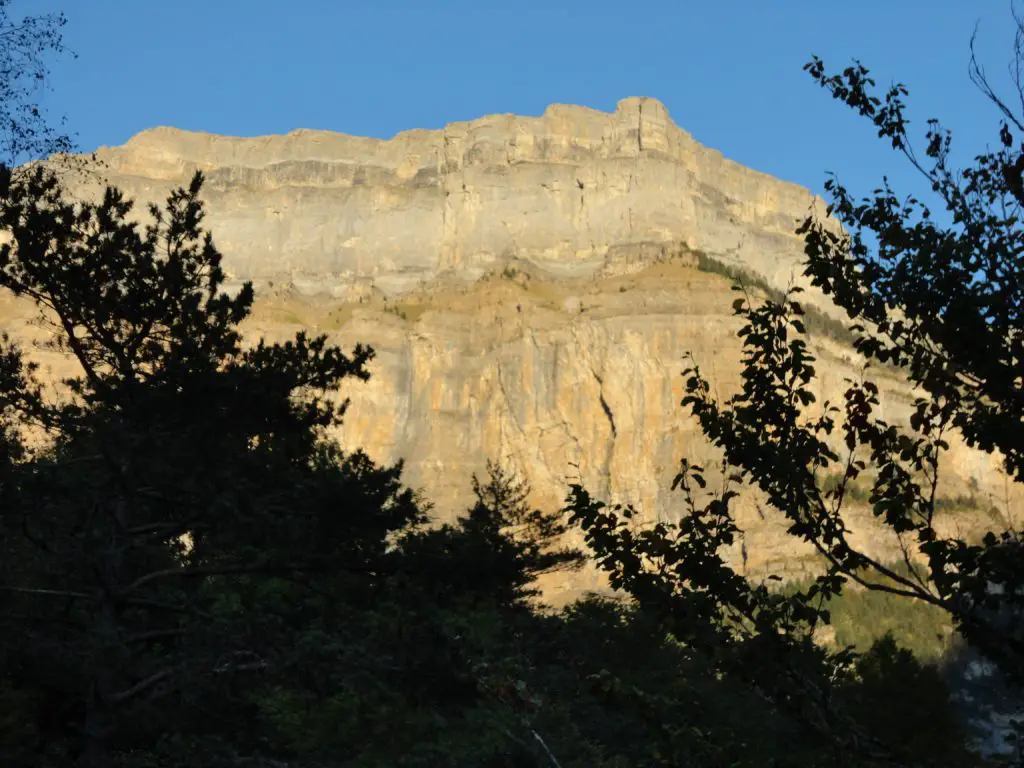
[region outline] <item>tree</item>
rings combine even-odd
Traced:
[[[532,552],[544,552],[550,544],[537,528],[512,524],[529,509],[514,475],[491,464],[485,479],[476,481],[477,502],[455,523],[407,532],[397,537],[390,577],[364,601],[351,588],[334,593],[310,611],[319,621],[287,621],[303,630],[276,636],[280,655],[292,660],[262,674],[263,685],[251,692],[243,721],[252,739],[273,745],[272,755],[289,765],[374,766],[480,765],[485,766],[589,766],[658,765],[803,766],[866,765],[866,761],[847,756],[838,762],[822,741],[802,734],[796,719],[706,662],[708,657],[667,637],[657,616],[611,599],[585,599],[557,613],[533,606],[523,586],[536,565]],[[879,734],[893,730],[880,705],[898,706],[894,690],[917,697],[918,719],[908,733],[915,744],[924,744],[948,766],[965,764],[956,727],[935,735],[930,726],[949,719],[940,681],[931,679],[912,659],[900,658],[843,679],[841,692]],[[269,605],[266,590],[259,608],[279,618],[290,614],[280,605]]]
[[[972,52],[971,77],[1000,112],[996,144],[959,172],[950,166],[951,135],[936,121],[929,121],[923,155],[912,148],[905,111],[906,88],[898,83],[879,96],[869,72],[859,62],[832,76],[816,57],[805,68],[819,85],[873,123],[879,134],[915,168],[946,211],[940,218],[915,196],[901,198],[888,182],[858,203],[834,177],[827,182],[832,222],[811,215],[798,231],[805,237],[806,276],[854,320],[855,348],[866,358],[893,366],[926,393],[916,400],[908,428],[879,419],[880,391],[867,375],[849,383],[842,402],[817,404],[810,387],[816,372],[795,287],[781,300],[755,305],[742,286],[733,310],[743,321],[742,387],[737,395],[720,402],[694,360],[685,372],[687,394],[683,402],[723,457],[718,490],[708,491],[708,472],[685,461],[673,487],[681,487],[686,505],[681,520],[634,534],[626,524],[630,508],[608,508],[574,485],[567,506],[614,583],[663,616],[680,639],[711,649],[744,646],[775,649],[765,657],[780,660],[781,668],[760,660],[737,670],[777,696],[814,701],[819,692],[808,688],[809,673],[790,674],[813,626],[830,620],[824,603],[850,583],[937,606],[948,613],[963,636],[1019,679],[1024,673],[1024,565],[1019,534],[1008,523],[975,542],[940,533],[935,523],[941,457],[953,432],[971,446],[998,453],[1011,480],[1024,481],[1024,391],[1019,373],[1024,360],[1021,308],[1024,304],[1024,235],[1021,228],[1024,117],[997,95]],[[773,510],[787,520],[790,534],[813,545],[826,570],[805,590],[791,595],[748,582],[733,570],[721,552],[740,536],[732,504],[742,486],[758,487]],[[876,560],[850,542],[844,510],[856,478],[871,480],[870,503],[877,521],[898,539],[905,558],[896,566]],[[1024,98],[1024,22],[1018,16],[1014,65],[1017,93]],[[849,746],[853,736],[837,723],[819,724]],[[832,668],[844,668],[850,657],[840,654],[823,661]],[[837,469],[841,480],[832,486],[825,481]],[[838,711],[823,699],[823,712]]]
[[[370,766],[495,765],[549,765],[534,722],[542,693],[551,688],[550,681],[535,674],[533,660],[548,624],[534,610],[535,577],[552,569],[578,566],[582,553],[558,548],[559,515],[532,510],[527,504],[528,488],[510,472],[488,462],[485,480],[474,478],[475,503],[454,523],[410,528],[398,534],[382,568],[387,574],[363,600],[351,585],[331,593],[336,599],[318,603],[315,622],[290,620],[289,625],[304,627],[285,642],[294,645],[296,663],[274,670],[256,701],[252,728],[275,745],[276,755],[290,763]],[[316,585],[321,593],[329,584],[321,575]]]
[[[17,18],[12,16],[12,0],[0,0],[0,162],[12,167],[29,160],[37,160],[56,153],[70,152],[73,144],[69,136],[60,132],[49,122],[38,98],[41,89],[45,88],[49,70],[47,60],[49,56],[67,54],[61,32],[67,21],[63,13],[51,13]]]
[[[583,551],[560,544],[568,529],[563,515],[531,508],[528,503],[530,487],[512,472],[489,460],[484,481],[474,475],[471,482],[476,501],[456,525],[445,525],[430,531],[413,531],[402,542],[402,549],[411,559],[421,552],[425,559],[416,572],[427,574],[439,567],[449,572],[445,578],[438,573],[427,583],[445,583],[461,599],[471,596],[489,605],[510,607],[522,605],[541,594],[535,582],[539,576],[558,571],[579,569],[586,558]]]
[[[4,666],[16,689],[30,690],[39,701],[38,737],[58,759],[76,758],[81,765],[104,766],[126,749],[152,748],[169,711],[186,721],[202,693],[278,663],[249,613],[232,622],[224,601],[242,601],[271,576],[303,584],[353,578],[372,582],[388,548],[388,535],[423,518],[413,496],[396,483],[400,467],[383,471],[358,454],[344,458],[324,440],[324,429],[340,424],[346,406],[330,396],[344,379],[364,379],[372,350],[358,345],[351,355],[303,333],[285,344],[244,346],[236,325],[247,315],[253,296],[249,285],[232,297],[222,292],[221,256],[202,228],[201,175],[169,197],[165,210],[151,208],[153,223],[142,231],[127,219],[132,205],[111,188],[99,204],[68,202],[53,174],[41,167],[12,179],[0,204],[0,228],[11,234],[0,250],[0,286],[33,301],[54,331],[55,345],[78,362],[80,374],[65,381],[64,395],[45,399],[16,346],[6,344],[2,361],[6,448],[0,488],[0,593],[4,602]]]

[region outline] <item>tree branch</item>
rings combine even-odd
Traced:
[[[203,566],[197,566],[177,568],[170,568],[152,572],[137,579],[121,590],[121,594],[127,594],[153,581],[168,578],[193,578],[197,577],[251,573],[270,570],[267,563],[263,562],[256,564],[243,565]]]
[[[182,636],[187,634],[187,630],[180,628],[169,629],[151,630],[130,635],[125,639],[129,642],[141,642],[168,637]]]
[[[142,693],[168,677],[173,673],[174,669],[169,666],[159,671],[140,681],[131,687],[123,691],[113,694],[109,698],[110,702],[116,704],[122,703]]]
[[[4,586],[0,586],[0,591],[41,596],[53,596],[96,601],[96,597],[86,593],[64,590],[59,590],[36,588],[28,588]]]

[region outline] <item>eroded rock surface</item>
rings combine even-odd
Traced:
[[[799,275],[802,245],[793,230],[816,202],[808,191],[730,162],[674,125],[662,104],[652,99],[629,98],[613,114],[555,104],[538,118],[496,115],[434,131],[412,130],[385,141],[303,130],[283,136],[232,138],[160,128],[144,132],[121,147],[99,150],[106,179],[141,201],[159,200],[198,169],[205,171],[210,226],[233,281],[254,280],[260,297],[246,334],[285,339],[302,326],[327,333],[338,343],[369,342],[377,351],[371,382],[349,387],[352,407],[340,439],[384,462],[405,459],[407,482],[423,489],[441,517],[455,517],[469,501],[471,477],[491,458],[511,464],[533,484],[536,504],[560,506],[570,479],[580,477],[597,496],[637,504],[648,519],[672,519],[683,508],[669,488],[681,456],[712,464],[716,458],[681,407],[683,355],[690,351],[724,396],[737,386],[740,356],[729,281],[699,259],[738,266],[782,289]],[[1013,505],[994,458],[953,445],[944,494],[974,498],[974,507],[947,524],[976,529],[992,525]],[[799,570],[808,552],[795,546],[775,516],[760,518],[754,493],[743,500],[750,571]],[[812,340],[821,362],[818,399],[841,400],[845,378],[861,375],[854,351],[819,332]],[[874,554],[897,557],[897,542],[882,537],[862,508],[854,532]],[[913,394],[881,370],[887,418],[905,418]],[[16,333],[40,338],[23,305],[5,299],[0,310]],[[551,588],[593,586],[592,573]],[[40,352],[55,377],[68,363]],[[77,192],[92,196],[99,185],[80,180]],[[812,293],[809,300],[839,317],[828,302]]]
[[[346,295],[371,285],[390,295],[447,273],[471,280],[501,259],[523,258],[556,276],[588,276],[606,270],[630,270],[660,246],[681,244],[750,266],[782,286],[790,279],[800,249],[792,231],[813,201],[809,191],[748,169],[699,144],[671,122],[664,106],[654,99],[628,98],[611,114],[579,107],[552,105],[540,118],[495,115],[433,131],[412,130],[385,141],[303,129],[283,136],[236,138],[158,128],[140,133],[123,146],[99,151],[111,181],[140,199],[158,197],[199,169],[206,172],[211,225],[237,279],[293,282],[301,292]]]

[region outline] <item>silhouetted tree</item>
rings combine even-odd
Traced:
[[[496,606],[522,605],[527,599],[540,595],[535,581],[541,575],[557,571],[578,569],[585,561],[584,552],[563,544],[567,528],[564,515],[531,508],[528,502],[530,487],[512,472],[488,460],[485,479],[471,478],[476,502],[455,525],[445,525],[431,531],[416,531],[402,541],[403,552],[412,557],[422,551],[427,557],[418,569],[426,574],[437,567],[451,571],[445,579],[438,572],[429,582],[454,586],[456,579],[461,585],[451,590],[451,596],[463,599],[475,595],[477,599]],[[458,563],[459,567],[452,570],[451,563]]]
[[[683,491],[685,508],[681,520],[635,533],[629,526],[630,508],[608,508],[574,485],[568,507],[615,584],[661,615],[676,637],[720,655],[721,648],[756,648],[761,655],[734,669],[777,699],[807,708],[805,720],[834,735],[839,749],[869,750],[831,691],[804,663],[814,625],[830,620],[824,603],[850,583],[934,605],[947,612],[965,638],[1017,675],[1024,674],[1024,568],[1019,535],[1008,522],[976,542],[941,534],[934,523],[941,457],[952,433],[984,451],[998,452],[1011,479],[1024,480],[1024,394],[1020,374],[1024,354],[1021,309],[1024,304],[1024,238],[1021,227],[1024,118],[996,94],[972,54],[971,76],[1001,113],[996,144],[959,172],[950,166],[951,135],[930,120],[923,155],[912,149],[905,116],[906,87],[898,84],[878,96],[867,70],[858,63],[833,76],[816,57],[806,68],[818,84],[873,123],[880,135],[908,160],[946,211],[940,219],[917,197],[900,198],[888,182],[858,204],[834,177],[828,180],[830,222],[811,215],[799,230],[806,242],[806,275],[854,319],[855,347],[864,357],[892,365],[925,393],[915,401],[908,429],[879,418],[879,389],[868,377],[849,381],[842,403],[816,403],[811,388],[816,372],[794,287],[783,299],[754,306],[742,286],[733,310],[743,321],[742,387],[736,395],[720,402],[694,360],[685,373],[687,394],[683,401],[723,457],[718,490],[708,491],[708,472],[684,460],[674,485]],[[723,553],[741,534],[732,511],[742,486],[756,486],[788,524],[788,533],[813,545],[826,569],[808,588],[789,595],[746,580],[733,570]],[[870,503],[878,523],[898,538],[905,560],[895,567],[869,555],[850,540],[844,505],[857,478],[871,478]],[[1024,97],[1024,27],[1018,19],[1014,67],[1019,95]],[[851,658],[842,653],[815,660],[812,668],[847,669]],[[897,758],[881,745],[880,757]]]
[[[390,475],[359,456],[323,458],[323,429],[339,424],[345,407],[330,396],[347,377],[365,378],[371,350],[357,345],[351,357],[304,332],[286,344],[243,346],[237,328],[253,301],[249,285],[232,297],[222,292],[221,257],[202,228],[201,175],[187,189],[174,192],[143,233],[127,219],[131,205],[112,189],[99,204],[67,202],[55,177],[40,168],[12,181],[0,206],[0,226],[12,236],[0,251],[0,286],[35,302],[54,331],[55,345],[76,360],[82,373],[67,380],[64,396],[45,400],[13,347],[6,350],[4,402],[7,419],[24,433],[8,453],[0,495],[5,642],[25,681],[34,677],[63,711],[57,724],[84,765],[108,765],[113,745],[150,740],[160,720],[151,716],[160,698],[174,698],[179,706],[212,681],[255,672],[275,662],[259,635],[212,609],[240,589],[231,579],[247,574],[301,579],[341,571],[367,579],[385,554],[389,534],[423,517],[409,492],[400,490]],[[26,442],[32,431],[50,437],[37,448]]]
[[[67,20],[62,12],[17,17],[12,15],[13,0],[0,0],[0,163],[13,167],[25,161],[41,159],[55,153],[71,151],[72,143],[68,135],[60,132],[47,118],[39,96],[47,86],[50,57],[67,53],[61,34]]]

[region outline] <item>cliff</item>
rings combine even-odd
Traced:
[[[671,122],[664,106],[652,99],[623,99],[613,114],[554,104],[539,118],[496,115],[434,131],[410,130],[385,141],[303,129],[284,136],[233,138],[159,128],[139,133],[122,147],[99,150],[110,180],[138,198],[158,197],[199,168],[206,173],[211,226],[236,278],[264,284],[288,280],[302,292],[351,297],[369,289],[398,294],[446,273],[472,281],[498,261],[514,257],[527,260],[556,277],[585,277],[610,268],[628,268],[636,244],[680,244],[750,266],[780,285],[788,281],[800,251],[793,234],[794,223],[805,216],[813,197],[805,190],[749,170],[700,145]]]
[[[369,342],[377,351],[370,383],[349,386],[352,406],[340,439],[382,461],[406,460],[406,481],[424,491],[442,517],[457,514],[468,501],[471,477],[489,457],[512,464],[532,483],[537,504],[558,506],[570,479],[580,477],[596,495],[637,504],[648,518],[671,519],[682,507],[669,488],[681,456],[713,464],[714,454],[681,407],[683,355],[689,350],[725,396],[738,384],[739,347],[725,266],[740,267],[778,289],[799,281],[802,244],[793,231],[817,200],[806,190],[740,166],[692,140],[654,99],[629,98],[612,113],[555,104],[540,117],[492,116],[434,131],[414,130],[384,141],[302,129],[281,137],[235,138],[157,128],[97,153],[104,179],[141,201],[159,200],[198,169],[207,175],[208,222],[233,281],[254,280],[259,300],[245,333],[283,339],[302,327],[329,334],[337,343]],[[954,444],[944,494],[973,499],[973,509],[949,524],[981,529],[1011,508],[995,459]],[[754,493],[745,495],[750,570],[800,570],[805,555],[771,516],[762,522]],[[820,360],[819,399],[840,399],[845,377],[858,377],[860,362],[839,335],[817,332],[811,342]],[[904,419],[913,396],[900,381],[878,371],[889,418]],[[854,531],[875,554],[898,554],[897,543],[881,537],[864,508]],[[36,335],[23,306],[5,298],[0,311],[21,335]],[[75,182],[81,195],[96,194],[96,178]],[[813,291],[809,300],[836,318],[838,312]],[[590,576],[551,587],[592,585]],[[44,361],[55,374],[66,363],[50,357]]]

